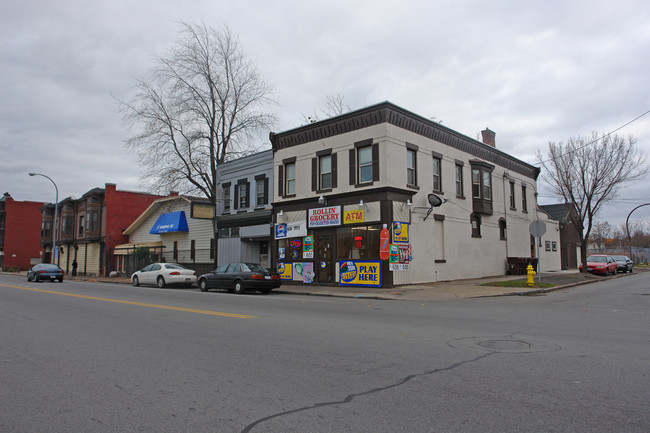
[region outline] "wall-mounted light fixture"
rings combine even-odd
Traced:
[[[318,203],[321,205],[327,205],[327,201],[325,197],[322,195],[321,195],[318,200]]]
[[[410,207],[412,206],[412,204],[410,200],[411,199],[407,199],[407,200],[404,204],[403,202],[401,208],[404,208],[405,206]]]

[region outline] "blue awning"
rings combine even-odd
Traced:
[[[150,231],[150,234],[157,234],[175,232],[187,232],[189,231],[186,218],[184,211],[177,211],[160,215],[160,216]]]

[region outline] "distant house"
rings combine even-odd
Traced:
[[[550,216],[554,220],[559,222],[560,236],[561,270],[573,269],[577,269],[580,261],[581,253],[581,246],[579,234],[573,222],[578,216],[574,206],[570,204],[554,204],[550,205],[543,205],[539,207]]]
[[[41,226],[41,218],[40,209],[44,204],[43,202],[21,201],[15,201],[7,191],[0,199],[0,269],[6,269],[27,270],[31,264],[41,262],[40,234]],[[51,232],[48,227],[48,233],[51,239]]]
[[[104,188],[94,188],[78,199],[68,197],[58,203],[58,220],[56,230],[56,243],[58,251],[54,260],[67,273],[71,273],[75,262],[77,266],[77,273],[81,275],[108,275],[115,267],[113,251],[116,245],[124,243],[129,239],[121,232],[127,227],[155,200],[162,196],[138,192],[118,191],[115,184],[107,183]],[[44,261],[48,262],[52,256],[52,236],[48,228],[53,226],[54,204],[47,204],[41,207],[42,220],[41,243]]]
[[[122,233],[128,237],[129,242],[116,246],[114,253],[117,273],[124,275],[130,275],[140,266],[159,261],[178,263],[197,271],[197,274],[208,272],[213,266],[215,246],[214,231],[213,225],[214,209],[207,199],[180,195],[157,199]],[[146,247],[150,254],[146,263],[138,263],[134,260],[133,253],[138,247]]]

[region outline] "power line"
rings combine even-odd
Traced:
[[[622,129],[638,120],[648,114],[650,110],[649,110],[638,116],[632,120],[600,137],[597,138],[581,146],[571,150],[563,154],[557,156],[556,158],[560,158],[575,152],[607,137]],[[544,164],[553,160],[553,158],[541,161],[539,164]]]

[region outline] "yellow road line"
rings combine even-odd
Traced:
[[[15,288],[23,290],[74,297],[78,298],[94,300],[146,307],[195,313],[235,318],[249,319],[258,318],[258,316],[245,315],[212,311],[168,306],[164,305],[144,303],[106,298],[60,292],[48,290],[0,284],[3,287]]]

